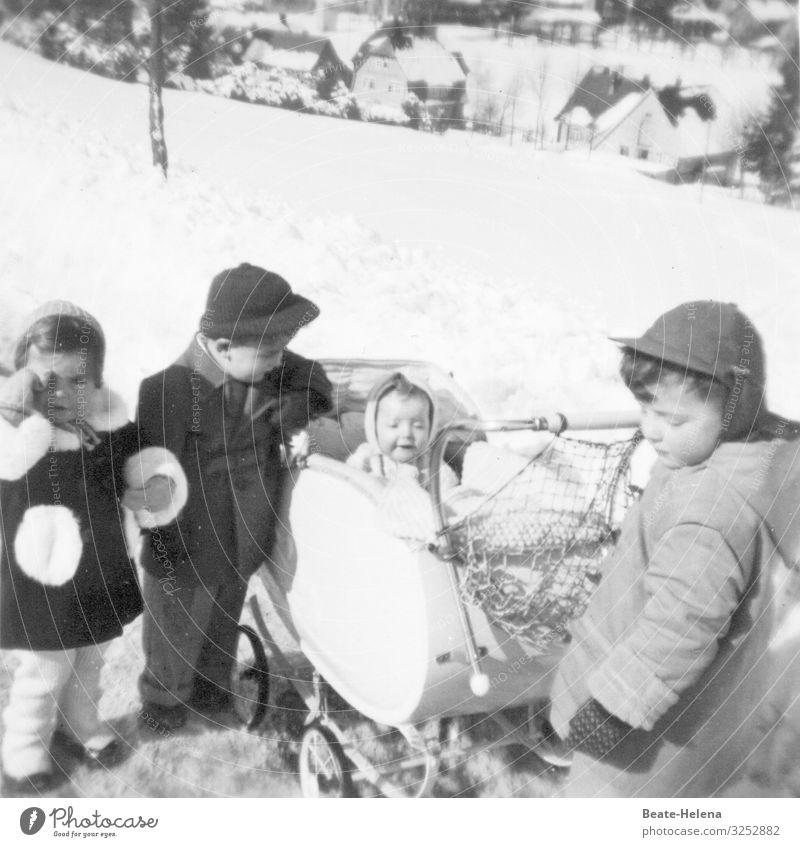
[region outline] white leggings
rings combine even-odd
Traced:
[[[99,719],[100,675],[104,661],[103,655],[106,644],[61,651],[13,651],[12,655],[20,662],[13,674],[8,706],[3,712],[2,767],[4,772],[14,779],[52,771],[53,765],[49,750],[54,731],[58,729],[88,748],[101,749],[115,737],[113,731]]]

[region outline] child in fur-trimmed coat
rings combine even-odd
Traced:
[[[56,788],[65,777],[54,765],[53,754],[62,751],[91,766],[107,767],[122,759],[122,746],[109,726],[99,719],[100,679],[105,645],[142,612],[142,602],[137,576],[126,544],[124,506],[133,509],[140,524],[151,526],[173,520],[186,498],[186,480],[175,458],[162,448],[140,449],[138,428],[129,422],[119,398],[102,384],[105,341],[101,328],[89,313],[63,300],[45,304],[33,314],[15,352],[15,372],[0,389],[0,507],[2,511],[2,551],[0,561],[0,648],[11,651],[15,666],[8,704],[3,714],[2,761],[3,795],[33,796]]]

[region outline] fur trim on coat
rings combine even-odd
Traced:
[[[36,414],[25,417],[19,425],[15,426],[0,414],[0,480],[18,480],[42,459],[48,451],[77,450],[81,447],[81,438],[76,431],[54,426],[43,416]],[[125,425],[129,419],[126,405],[120,396],[106,387],[92,393],[92,398],[86,409],[85,423],[97,432],[113,432]]]
[[[64,506],[36,505],[26,511],[15,538],[14,549],[18,565],[27,576],[45,585],[56,586],[63,585],[74,577],[80,563],[83,550],[79,523],[72,511]]]
[[[46,419],[37,415],[26,418],[18,427],[13,426],[0,414],[0,480],[16,480],[25,475],[26,471],[43,458],[50,447],[53,429]]]
[[[185,473],[173,453],[162,447],[148,447],[126,460],[124,478],[130,494],[139,496],[141,500],[146,502],[145,490],[148,483],[155,477],[165,477],[170,481],[172,490],[170,504],[162,509],[153,511],[147,504],[144,508],[132,508],[137,522],[143,528],[150,529],[171,523],[176,520],[188,500],[188,483]],[[130,508],[132,504],[123,499],[123,504]]]

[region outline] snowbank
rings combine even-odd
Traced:
[[[605,336],[640,331],[662,310],[682,300],[710,296],[740,301],[768,340],[773,404],[788,413],[799,414],[794,375],[800,256],[798,217],[706,190],[700,205],[697,186],[674,189],[631,174],[612,159],[539,153],[461,132],[435,137],[392,128],[306,116],[194,94],[166,92],[167,137],[173,163],[165,184],[149,165],[145,87],[117,83],[46,62],[3,44],[0,48],[1,214],[5,224],[0,256],[2,280],[0,335],[8,341],[21,315],[46,297],[70,297],[91,308],[106,327],[110,345],[109,377],[132,401],[139,380],[178,356],[196,328],[209,280],[220,269],[248,260],[276,270],[322,306],[322,317],[297,337],[297,350],[315,356],[428,358],[453,373],[489,417],[527,415],[551,409],[631,407],[616,378],[616,352]]]

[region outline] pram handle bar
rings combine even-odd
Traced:
[[[639,416],[633,412],[591,412],[571,414],[555,413],[526,420],[501,420],[479,421],[467,419],[453,422],[442,429],[434,443],[430,458],[430,470],[439,470],[443,461],[446,448],[453,435],[457,433],[471,435],[475,433],[526,431],[551,432],[557,436],[568,429],[576,431],[605,430],[620,428],[639,428]],[[431,473],[434,482],[431,493],[440,555],[448,562],[451,587],[454,594],[466,651],[471,669],[470,687],[476,696],[484,696],[489,691],[490,681],[481,668],[480,653],[459,586],[459,578],[456,568],[456,553],[449,535],[438,473]]]
[[[560,434],[567,430],[582,431],[638,428],[640,420],[638,413],[634,411],[617,412],[613,411],[602,411],[598,412],[580,412],[567,414],[558,412],[526,419],[476,421],[468,419],[454,421],[442,430],[440,438],[455,431],[472,433],[477,431],[484,432],[508,432],[521,431],[548,432]]]

